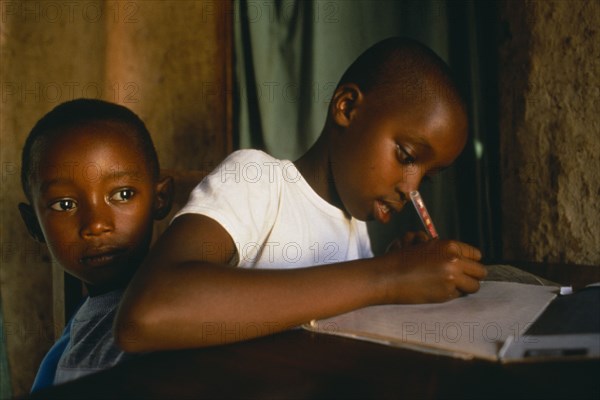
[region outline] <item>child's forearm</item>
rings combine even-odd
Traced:
[[[369,259],[318,267],[293,270],[253,270],[232,268],[201,262],[184,263],[169,269],[168,275],[148,273],[143,280],[133,282],[126,295],[115,325],[117,341],[126,351],[144,351],[207,346],[248,339],[273,333],[294,327],[315,318],[321,318],[341,313],[382,301],[381,279],[377,278],[381,271],[373,260]],[[158,267],[150,264],[150,269]]]

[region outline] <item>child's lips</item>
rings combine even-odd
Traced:
[[[100,249],[92,250],[88,252],[80,259],[81,263],[87,266],[94,267],[98,267],[106,265],[111,263],[117,258],[125,252],[125,250],[116,248],[108,248],[106,249]]]
[[[389,222],[394,212],[400,212],[404,206],[405,202],[396,200],[385,199],[383,200],[376,200],[374,204],[375,211],[374,213],[375,219],[384,224]]]
[[[374,204],[374,216],[376,220],[384,224],[390,221],[393,209],[387,204],[380,200],[376,200]]]

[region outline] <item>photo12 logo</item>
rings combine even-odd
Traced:
[[[97,23],[103,21],[110,21],[116,23],[138,23],[138,14],[140,7],[138,2],[132,1],[50,1],[43,0],[35,1],[0,1],[1,23],[15,21],[21,23],[76,23],[80,22],[89,23]]]
[[[105,85],[97,82],[34,82],[11,81],[2,83],[1,92],[2,103],[17,101],[21,103],[59,103],[80,98],[84,98],[103,99],[117,103],[136,103],[140,101],[140,88],[136,82],[127,82],[123,83],[117,82]]]

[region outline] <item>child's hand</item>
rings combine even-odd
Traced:
[[[431,240],[424,243],[393,250],[382,257],[388,261],[384,264],[392,270],[388,272],[390,279],[387,294],[391,303],[422,303],[447,301],[468,293],[476,292],[479,288],[479,281],[485,277],[487,272],[483,266],[478,262],[481,258],[481,254],[478,249],[461,242],[445,240]]]
[[[430,240],[430,237],[423,231],[418,231],[416,232],[408,232],[403,235],[402,238],[397,238],[390,243],[386,249],[386,253],[392,251],[401,249],[413,245],[426,242]]]

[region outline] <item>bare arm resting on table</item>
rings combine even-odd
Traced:
[[[157,242],[127,289],[115,323],[116,342],[127,351],[147,351],[207,346],[248,339],[291,328],[316,318],[323,318],[373,304],[440,302],[479,290],[479,280],[485,276],[485,270],[477,261],[481,256],[478,250],[463,243],[437,240],[388,253],[383,256],[316,267],[286,270],[268,270],[235,268],[227,266],[229,260],[236,252],[234,244],[228,233],[215,220],[199,215],[187,214],[177,218]]]

